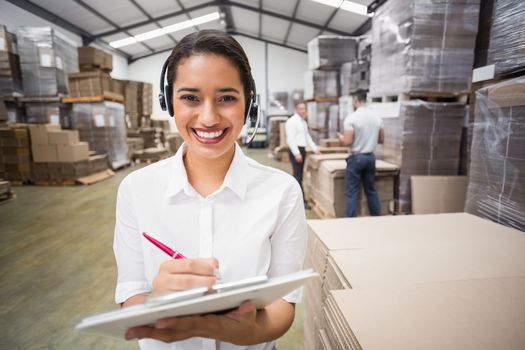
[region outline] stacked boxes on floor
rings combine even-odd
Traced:
[[[304,98],[307,102],[309,126],[314,141],[318,143],[321,138],[333,137],[336,132],[341,130],[342,124],[339,117],[337,100],[340,95],[340,67],[345,62],[355,60],[357,56],[357,39],[352,37],[338,36],[319,36],[308,42],[308,52],[309,70],[305,74],[305,85]]]
[[[498,83],[480,90],[477,92],[468,189],[465,210],[470,213],[525,231],[525,83],[525,76]]]
[[[411,215],[308,221],[309,233],[305,266],[313,268],[322,278],[305,285],[305,349],[453,349],[459,347],[469,349],[505,347],[511,349],[521,349],[525,337],[519,328],[513,325],[525,322],[523,294],[525,290],[525,237],[521,232],[466,213],[451,214]],[[500,258],[503,251],[506,259]]]
[[[389,2],[380,8],[373,20],[370,96],[379,105],[397,103],[398,113],[394,118],[384,118],[385,132],[384,159],[400,166],[400,180],[396,188],[395,212],[411,213],[410,192],[410,175],[458,175],[461,136],[466,110],[464,98],[469,88],[474,56],[474,48],[478,24],[479,0],[470,0],[460,3],[446,0],[441,2],[404,0]]]
[[[78,71],[77,48],[62,35],[49,27],[18,27],[17,33],[18,39],[18,44],[24,91],[26,96],[56,96],[68,93],[67,73]]]
[[[0,177],[11,181],[24,182],[31,180],[31,160],[30,141],[27,126],[22,124],[20,125],[13,124],[6,128],[0,129]]]
[[[69,78],[70,96],[75,97],[86,97],[101,96],[112,99],[116,101],[122,101],[123,97],[123,86],[121,81],[112,78],[109,74],[112,69],[112,55],[93,47],[78,47],[79,64],[81,72],[72,74],[69,74]]]
[[[5,26],[0,25],[0,95],[6,94],[11,95],[14,93],[22,93],[22,77],[20,67],[20,62],[17,47],[17,37],[12,33],[8,32]]]
[[[141,127],[150,127],[150,117],[152,113],[152,102],[153,86],[149,83],[137,81],[126,80],[121,82],[124,84],[124,99],[127,127],[133,129],[137,129]]]
[[[126,129],[124,117],[124,106],[119,103],[106,101],[94,103],[73,103],[72,110],[72,128],[79,131],[80,140],[88,142],[92,150],[102,154],[107,154],[110,163],[113,169],[117,169],[129,163],[128,148],[126,138]]]
[[[427,102],[419,100],[401,102],[398,118],[384,118],[385,142],[383,146],[384,160],[399,165],[400,171],[399,181],[396,187],[396,196],[395,211],[403,213],[411,212],[411,196],[410,175],[458,175],[462,127],[464,123],[465,105],[460,103],[443,103]]]

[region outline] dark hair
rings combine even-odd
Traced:
[[[185,36],[175,47],[170,55],[167,73],[167,81],[171,87],[176,79],[176,70],[182,59],[198,54],[212,54],[221,56],[229,60],[238,70],[244,91],[245,99],[248,100],[251,94],[256,94],[255,85],[251,73],[251,68],[247,58],[246,54],[241,46],[233,37],[222,31],[216,30],[202,30]]]
[[[360,89],[350,94],[358,101],[361,102],[366,102],[367,94],[368,93],[364,90]]]

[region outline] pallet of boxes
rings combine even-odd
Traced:
[[[89,147],[88,142],[80,142],[78,130],[62,130],[59,125],[49,124],[29,125],[33,161],[32,178],[35,185],[73,185],[77,183],[84,184],[91,184],[106,179],[114,174],[108,169],[107,155],[98,155],[90,156]]]
[[[126,130],[124,108],[123,86],[122,82],[109,76],[112,69],[112,56],[94,47],[78,47],[79,65],[81,72],[69,75],[69,82],[70,92],[68,97],[63,98],[63,101],[71,106],[71,128],[78,131],[80,140],[89,143],[90,149],[98,154],[105,154],[112,169],[117,170],[130,164],[126,139]]]
[[[399,166],[400,174],[395,190],[394,213],[405,214],[413,212],[412,197],[419,194],[412,192],[411,176],[440,176],[435,180],[442,183],[442,177],[456,177],[459,173],[461,138],[466,116],[468,94],[470,86],[479,14],[479,1],[446,5],[439,3],[422,6],[417,1],[407,1],[402,3],[394,2],[385,4],[373,19],[372,32],[372,50],[370,91],[369,96],[371,109],[383,117],[385,133],[385,140],[383,148],[384,159]],[[444,190],[437,185],[430,187],[436,190]],[[399,28],[410,28],[406,32]],[[427,21],[430,15],[433,21]]]
[[[474,104],[471,108],[470,138],[468,173],[468,187],[466,196],[465,211],[503,224],[525,232],[525,48],[525,37],[519,34],[525,32],[525,3],[521,1],[504,1],[496,0],[490,8],[489,25],[486,61],[482,62],[483,66],[474,70],[473,77],[476,81],[473,85]]]

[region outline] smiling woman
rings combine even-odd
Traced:
[[[275,277],[302,269],[306,243],[306,225],[302,194],[297,182],[288,174],[262,165],[245,156],[236,141],[247,118],[257,114],[255,85],[246,55],[237,41],[224,32],[207,30],[188,35],[177,44],[167,62],[167,85],[164,90],[167,99],[162,101],[173,116],[184,143],[175,156],[133,172],[122,181],[118,192],[114,247],[118,269],[116,301],[124,307],[143,302],[147,295],[213,285],[220,275],[221,283],[262,275]],[[229,314],[179,317],[160,320],[154,325],[132,328],[126,334],[127,339],[138,338],[142,349],[217,349],[272,349],[275,340],[286,332],[294,319],[295,303],[301,300],[302,291],[298,290],[258,311],[248,300]],[[169,259],[143,238],[143,231],[181,252],[189,259]]]

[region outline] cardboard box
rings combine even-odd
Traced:
[[[50,131],[48,134],[48,143],[51,144],[60,144],[71,145],[75,144],[79,142],[79,134],[78,130],[61,130],[59,131]]]
[[[468,184],[468,176],[411,176],[411,190],[412,210],[413,214],[451,213],[458,212],[463,212]]]
[[[76,48],[78,51],[78,55],[79,65],[82,72],[86,68],[94,68],[92,67],[100,68],[105,65],[106,53],[98,48],[86,46]]]
[[[113,88],[121,90],[116,83],[112,83],[112,79],[108,73],[97,71],[84,71],[84,72],[69,74],[69,83],[70,95],[74,97],[102,96],[105,94],[118,94],[117,90],[113,92]]]
[[[57,162],[58,160],[57,145],[34,144],[33,144],[31,148],[32,150],[33,160],[35,163],[42,162]]]
[[[60,125],[50,124],[33,124],[29,126],[29,130],[31,138],[31,145],[49,145],[48,133],[51,131],[61,131]]]
[[[56,145],[57,149],[58,159],[59,162],[74,162],[89,159],[89,144],[86,142],[80,142],[73,145],[66,145],[64,144]]]
[[[105,71],[107,72],[111,72],[113,67],[113,57],[112,55],[108,53],[104,53],[104,60],[103,64],[101,68]]]

